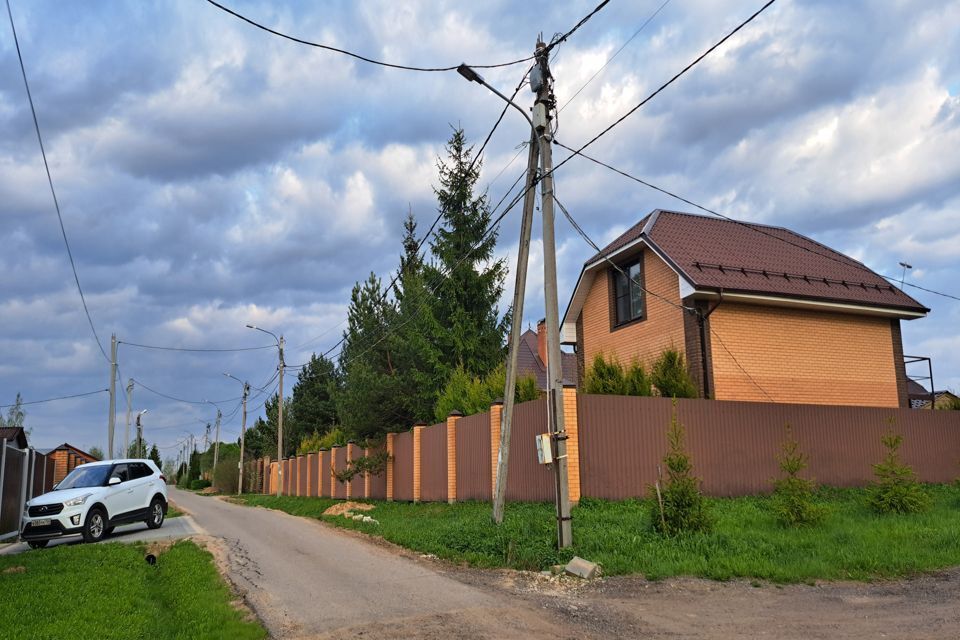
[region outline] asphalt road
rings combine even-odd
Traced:
[[[556,628],[545,611],[491,590],[452,579],[424,562],[418,561],[317,522],[262,508],[252,508],[172,489],[170,497],[190,514],[207,534],[225,541],[224,563],[230,578],[275,638],[335,637],[404,638],[479,638],[574,637],[569,631]]]
[[[164,540],[184,538],[200,533],[193,519],[185,515],[165,520],[161,528],[153,530],[147,528],[145,523],[135,523],[118,526],[113,533],[105,538],[102,542],[128,542]],[[30,549],[26,542],[18,542],[0,548],[0,555],[21,553]],[[66,538],[51,540],[46,549],[61,545],[81,544],[83,539],[79,536],[71,536]]]

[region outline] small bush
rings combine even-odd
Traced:
[[[700,479],[692,476],[692,461],[685,449],[685,432],[676,415],[676,403],[674,403],[670,427],[667,433],[669,446],[669,450],[663,461],[667,469],[667,479],[658,496],[655,487],[650,490],[653,511],[651,519],[654,530],[663,535],[672,536],[689,532],[709,532],[712,528],[713,520],[706,508],[705,500],[700,491]]]
[[[453,371],[446,385],[439,395],[434,408],[434,418],[439,422],[443,422],[452,411],[459,411],[465,415],[471,415],[488,411],[493,402],[502,397],[505,389],[506,375],[505,365],[500,365],[482,377],[474,377],[460,366]],[[536,380],[532,375],[517,377],[514,400],[519,403],[538,399],[541,395]]]
[[[318,452],[322,449],[345,445],[349,439],[342,427],[338,426],[334,426],[328,431],[322,434],[318,431],[314,431],[309,435],[305,435],[298,446],[296,454],[301,455]]]
[[[891,430],[880,438],[888,453],[881,462],[873,465],[876,478],[869,497],[869,505],[877,514],[888,514],[893,513],[902,514],[924,512],[931,506],[931,499],[929,495],[916,479],[915,471],[900,460],[898,451],[903,441],[903,436]]]
[[[783,443],[781,452],[777,457],[780,469],[784,476],[773,481],[774,491],[770,504],[772,512],[779,523],[785,526],[800,526],[817,524],[824,519],[826,512],[824,507],[815,503],[813,497],[816,490],[816,483],[812,480],[798,476],[808,465],[808,456],[799,450],[799,441],[793,438],[791,427],[787,424],[787,440]]]
[[[219,491],[224,493],[233,494],[237,492],[239,477],[239,456],[236,457],[230,456],[219,460],[217,465],[213,470],[213,484]]]
[[[211,486],[211,481],[204,479],[195,479],[190,482],[189,489],[195,491],[202,490],[206,488]]]
[[[641,396],[651,396],[651,383],[643,366],[635,359],[627,370],[615,359],[608,360],[601,354],[597,354],[590,368],[585,374],[583,387],[585,393],[595,394]]]
[[[668,349],[663,352],[652,368],[651,381],[663,397],[682,398],[697,398],[699,394],[695,385],[688,374],[684,355],[673,349]]]

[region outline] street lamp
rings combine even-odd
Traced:
[[[265,333],[271,336],[275,339],[278,349],[279,394],[278,411],[277,455],[278,467],[277,497],[281,497],[282,493],[283,428],[283,380],[285,364],[284,363],[284,339],[282,335],[278,336],[272,332],[261,328],[251,324],[247,324],[246,328],[257,330]]]
[[[240,460],[238,466],[238,495],[242,494],[243,476],[244,448],[245,440],[245,428],[247,412],[246,404],[250,389],[249,383],[240,380],[229,373],[225,372],[223,375],[241,383],[243,388],[242,401],[242,419],[240,445]]]
[[[911,269],[912,271],[912,265],[902,261],[898,263],[902,267],[901,286],[901,290],[903,289],[906,270]]]
[[[148,411],[145,409],[139,412],[136,417],[137,441],[137,449],[138,457],[145,457],[143,450],[142,429],[143,429],[141,417]]]
[[[222,413],[218,405],[212,401],[204,400],[204,402],[209,403],[217,409],[215,433],[214,450],[213,469],[214,474],[218,462],[218,458],[220,437],[220,429]]]

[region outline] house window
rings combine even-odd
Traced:
[[[613,270],[615,318],[615,325],[619,326],[643,318],[643,290],[641,286],[642,278],[640,260],[628,264],[621,265],[621,270]]]

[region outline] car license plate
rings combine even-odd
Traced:
[[[52,519],[46,518],[44,519],[37,519],[31,521],[32,526],[39,527],[44,526],[48,526],[52,523]]]

